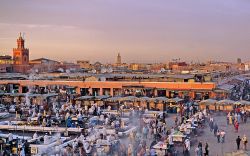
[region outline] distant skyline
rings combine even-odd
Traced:
[[[70,61],[82,60],[99,61],[106,63],[114,63],[118,52],[121,54],[123,62],[136,62],[145,63],[167,62],[176,58],[187,61],[201,62],[211,60],[236,62],[236,58],[241,58],[244,62],[250,60],[250,0],[208,0],[204,1],[198,0],[112,0],[76,0],[72,1],[66,0],[42,0],[38,1],[30,0],[2,0],[0,3],[0,55],[5,54],[12,55],[12,48],[16,48],[16,40],[20,32],[25,32],[26,47],[30,49],[30,59],[44,57],[57,60]]]

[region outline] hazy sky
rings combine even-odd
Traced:
[[[118,51],[121,53],[123,61],[130,62],[166,62],[174,58],[181,58],[182,60],[195,61],[217,60],[236,61],[236,57],[241,57],[243,61],[250,60],[250,0],[1,0],[0,5],[0,54],[12,54],[12,48],[16,47],[16,39],[19,32],[25,32],[26,45],[30,50],[31,59],[43,57],[59,60],[87,60],[113,63]]]

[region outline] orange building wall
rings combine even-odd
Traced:
[[[114,88],[121,89],[125,86],[134,86],[132,85],[138,86],[142,86],[145,88],[166,89],[166,90],[187,91],[191,91],[190,94],[191,97],[194,97],[194,92],[197,91],[204,91],[211,92],[216,87],[215,83],[194,83],[174,82],[130,82],[118,81],[114,82],[110,81],[104,81],[106,82],[98,81],[87,82],[81,81],[61,81],[41,80],[2,80],[1,82],[0,80],[0,84],[18,84],[21,86],[19,87],[26,86],[32,86],[36,85],[46,87],[44,86],[55,85],[65,85],[69,86],[76,87],[76,92],[80,94],[80,88],[100,88],[101,91],[104,88],[110,88],[111,94],[112,96]],[[211,93],[212,97],[215,94]]]

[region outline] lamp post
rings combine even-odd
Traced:
[[[120,101],[118,99],[118,103],[117,112],[119,112],[120,105]]]
[[[26,124],[24,125],[23,134],[23,141],[24,139],[24,133]]]

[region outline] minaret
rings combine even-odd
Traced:
[[[21,32],[17,40],[17,48],[14,48],[13,51],[13,60],[15,65],[28,65],[29,63],[29,49],[25,48],[25,39],[24,41],[22,34],[21,36]]]
[[[17,40],[17,48],[20,49],[24,49],[24,40],[20,32],[19,38]]]
[[[119,52],[116,59],[116,64],[119,65],[121,65],[121,57]]]

